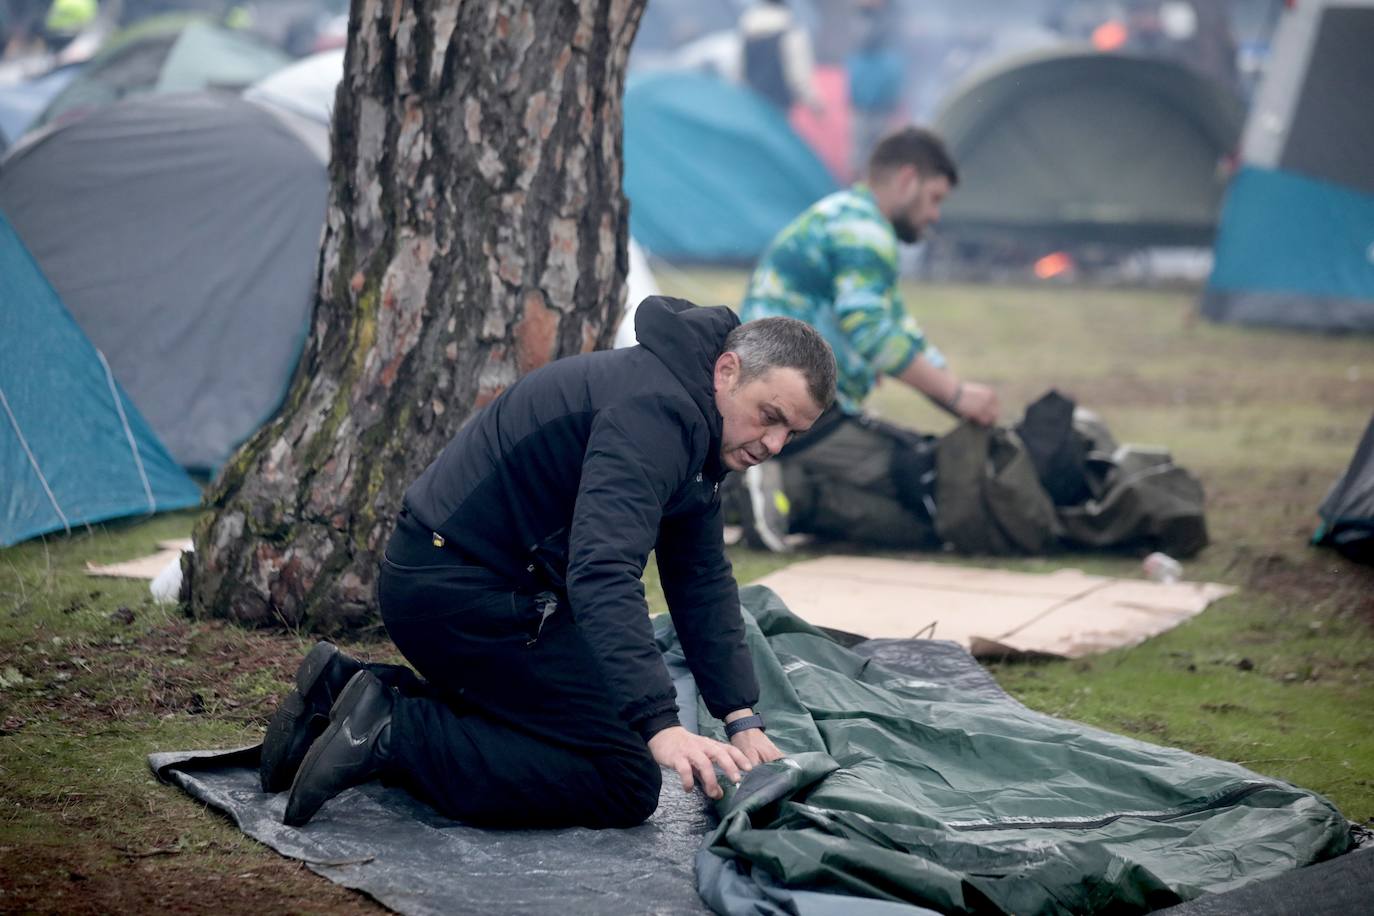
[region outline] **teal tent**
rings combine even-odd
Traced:
[[[1309,0],[1286,9],[1275,34],[1271,56],[1244,131],[1239,169],[1227,192],[1216,243],[1214,267],[1202,300],[1202,313],[1211,320],[1335,332],[1374,332],[1374,104],[1374,0]]]
[[[118,517],[188,507],[199,504],[200,489],[171,458],[115,380],[102,354],[88,341],[7,221],[0,215],[0,547],[42,534]]]
[[[677,72],[655,74],[631,80],[624,98],[624,189],[630,201],[631,235],[653,255],[680,261],[752,263],[777,232],[809,205],[835,189],[835,181],[812,150],[792,130],[785,118],[767,103],[746,90],[703,75]]]

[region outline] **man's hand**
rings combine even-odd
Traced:
[[[732,745],[745,754],[751,764],[765,763],[780,759],[783,755],[767,737],[762,729],[752,728],[737,733],[729,739]],[[728,724],[754,715],[754,710],[747,707],[733,711],[726,715],[723,721]]]
[[[747,729],[736,734],[729,739],[732,745],[737,749],[742,752],[751,764],[762,764],[780,759],[784,756],[775,746],[762,729]]]
[[[926,353],[921,353],[896,377],[921,392],[937,406],[955,416],[983,425],[992,425],[997,421],[999,413],[998,399],[995,390],[984,384],[960,381],[947,366],[933,364]]]
[[[999,404],[995,390],[983,384],[971,382],[961,382],[959,388],[956,402],[951,405],[960,416],[984,426],[991,425],[996,422],[999,414]]]
[[[741,778],[741,772],[752,768],[752,764],[745,752],[733,746],[691,733],[681,726],[671,726],[656,733],[648,739],[647,745],[655,761],[661,765],[676,770],[679,775],[684,791],[690,791],[694,784],[694,776],[699,779],[707,797],[719,800],[724,794],[718,783],[714,770],[718,764],[728,779],[737,784]]]

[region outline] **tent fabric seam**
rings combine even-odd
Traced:
[[[1137,818],[1147,820],[1167,820],[1234,804],[1248,796],[1267,788],[1280,788],[1273,783],[1253,781],[1245,781],[1219,793],[1171,808],[1153,811],[1118,811],[1092,817],[1042,819],[1033,817],[1013,817],[994,820],[962,821],[950,821],[947,826],[956,830],[973,831],[1031,827],[1051,829],[1093,829],[1105,826],[1124,818]]]
[[[61,520],[66,533],[70,534],[71,528],[67,518],[41,470],[35,456],[29,446],[15,415],[11,409],[3,388],[0,386],[0,400],[30,463],[53,507]]]
[[[117,388],[111,369],[105,356],[100,349],[96,347],[96,353],[104,369],[108,385],[129,446],[148,501],[150,515],[156,512],[156,502],[132,431]]]

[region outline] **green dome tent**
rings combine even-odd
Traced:
[[[745,89],[700,74],[673,72],[633,79],[626,90],[624,104],[624,189],[630,201],[631,234],[652,254],[673,261],[752,263],[781,228],[808,206],[835,189],[834,180],[812,150],[792,130],[785,118],[768,104]]]
[[[291,62],[288,55],[254,36],[223,27],[201,17],[173,14],[148,19],[115,35],[66,87],[57,94],[34,122],[33,128],[77,116],[135,94],[183,92],[212,88],[241,89]]]
[[[1229,92],[1177,64],[1144,58],[1062,50],[1018,56],[975,75],[949,97],[936,116],[934,126],[944,137],[960,168],[960,186],[943,208],[941,230],[960,236],[992,234],[1028,238],[1051,244],[1102,242],[1134,246],[1207,244],[1214,232],[1223,189],[1223,161],[1236,147],[1243,119],[1242,105]]]

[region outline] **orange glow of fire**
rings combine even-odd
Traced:
[[[1108,52],[1120,49],[1126,42],[1129,36],[1127,28],[1122,22],[1111,20],[1097,27],[1092,34],[1092,44],[1099,51]]]
[[[1035,262],[1033,269],[1035,276],[1041,279],[1049,279],[1064,273],[1073,268],[1073,260],[1066,252],[1056,252],[1045,256]]]

